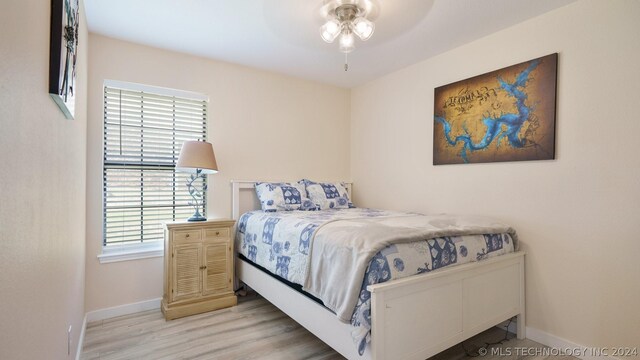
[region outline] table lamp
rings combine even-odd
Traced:
[[[204,198],[204,193],[207,189],[207,185],[203,185],[199,189],[197,185],[194,185],[200,178],[205,179],[206,175],[217,173],[218,169],[212,145],[211,143],[203,141],[185,141],[182,146],[176,166],[176,171],[191,173],[187,181],[188,190],[193,199],[192,205],[195,209],[195,213],[187,221],[205,221],[206,217],[202,216],[199,211],[200,204]]]

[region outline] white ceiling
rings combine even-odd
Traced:
[[[319,30],[322,21],[319,12],[323,0],[84,0],[90,32],[133,42],[273,71],[298,77],[346,87],[357,86],[378,77],[570,3],[576,0],[377,0],[380,7],[375,33],[367,42],[356,41],[356,50],[349,55],[349,72],[343,71],[344,55],[338,51],[337,43],[327,44],[320,39]]]

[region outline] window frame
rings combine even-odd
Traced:
[[[101,152],[102,158],[101,171],[102,175],[101,204],[101,253],[97,256],[100,263],[107,263],[148,258],[161,257],[164,255],[164,241],[154,241],[135,243],[106,245],[105,230],[106,225],[105,221],[106,204],[105,181],[105,162],[106,132],[105,128],[106,116],[102,115],[102,131]],[[209,97],[201,93],[134,83],[114,80],[105,80],[102,87],[102,106],[105,107],[105,88],[115,88],[130,91],[135,91],[146,92],[157,95],[184,98],[192,100],[205,102],[206,110],[204,138],[206,142],[208,135],[208,119]],[[204,197],[206,200],[206,192]]]

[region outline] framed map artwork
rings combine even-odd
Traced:
[[[555,159],[555,122],[556,100],[557,59],[558,53],[546,56],[436,88],[434,102],[434,146],[433,165],[449,164],[536,160]]]

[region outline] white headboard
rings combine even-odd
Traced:
[[[260,203],[255,192],[255,182],[292,182],[290,181],[255,181],[233,180],[231,181],[232,187],[232,216],[234,220],[238,220],[241,214],[249,211],[261,209]],[[350,198],[352,198],[352,182],[341,182],[344,183],[347,191]]]

